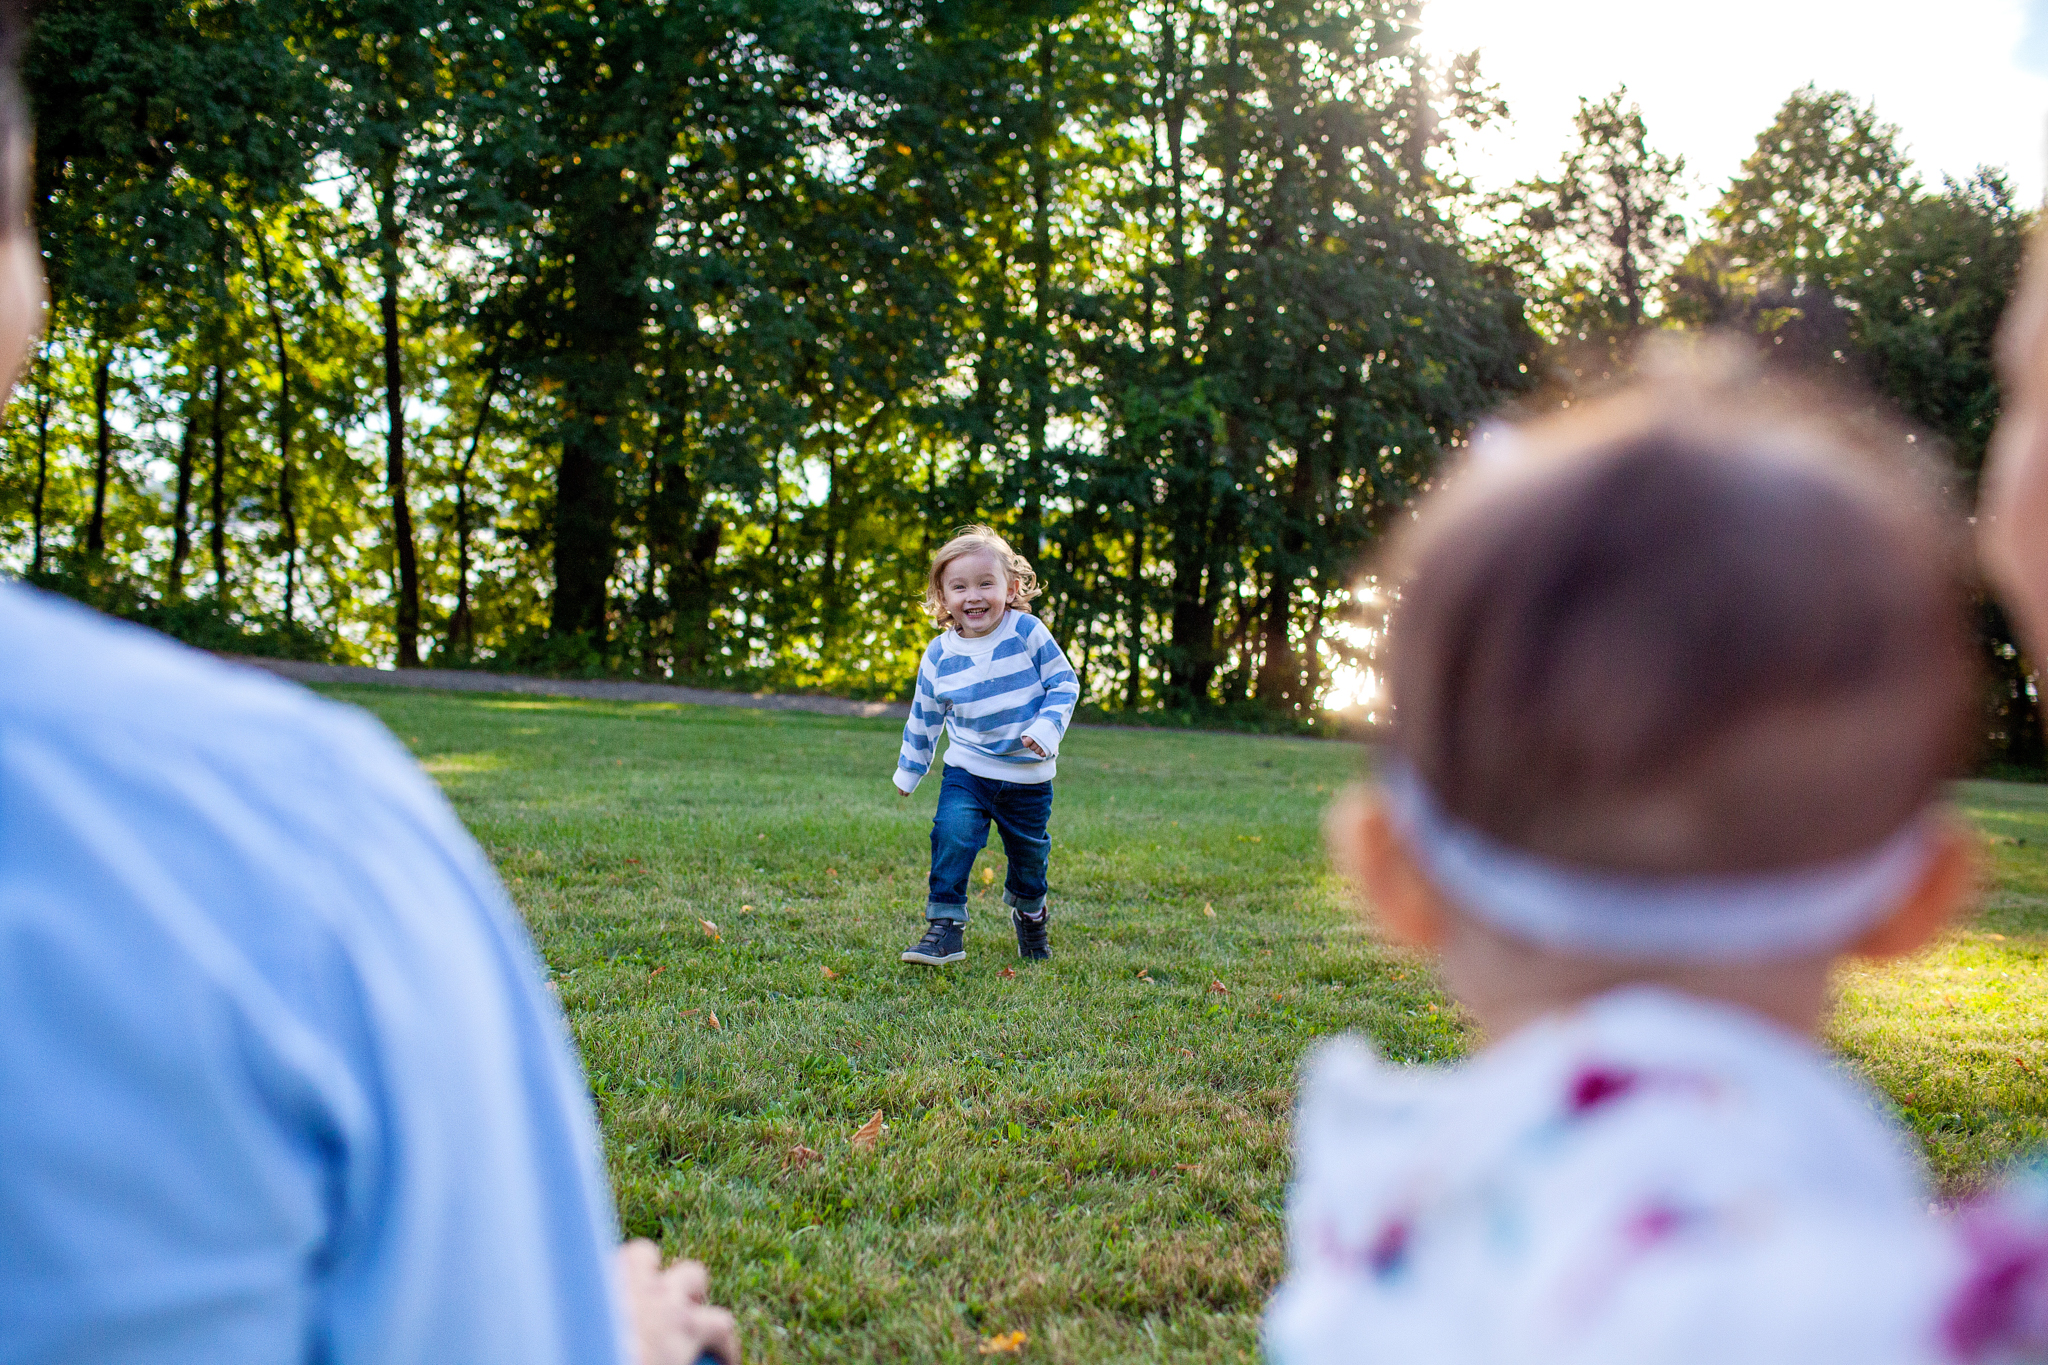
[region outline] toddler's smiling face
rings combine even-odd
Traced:
[[[960,635],[969,638],[980,637],[993,630],[1003,616],[1011,590],[1008,575],[990,554],[982,551],[962,555],[946,565],[942,573],[940,585],[943,603]]]

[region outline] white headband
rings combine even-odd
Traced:
[[[1916,817],[1872,850],[1820,866],[1754,875],[1658,876],[1615,873],[1563,865],[1502,843],[1445,813],[1421,778],[1403,761],[1382,763],[1380,777],[1394,825],[1437,887],[1464,909],[1493,928],[1543,947],[1608,958],[1726,963],[1792,958],[1838,950],[1899,903],[1925,869],[1932,850],[1930,822]]]

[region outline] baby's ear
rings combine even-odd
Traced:
[[[1361,905],[1393,943],[1431,951],[1441,946],[1449,934],[1449,918],[1443,903],[1400,835],[1377,788],[1355,785],[1342,792],[1325,817],[1325,833],[1333,863],[1359,894]]]
[[[1980,860],[1976,836],[1952,818],[1942,818],[1930,835],[1932,846],[1925,867],[1903,900],[1848,949],[1855,956],[1884,959],[1908,956],[1925,947],[1976,901]]]

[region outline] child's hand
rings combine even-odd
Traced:
[[[1021,743],[1032,752],[1043,758],[1047,756],[1046,752],[1036,740],[1027,736],[1021,738]]]
[[[1978,520],[1980,553],[1986,575],[2013,614],[2024,644],[2038,658],[2048,652],[2048,248],[2048,240],[2037,237],[2001,327],[1998,347],[2005,402],[1983,478]]]
[[[695,1365],[707,1352],[726,1365],[738,1365],[741,1360],[733,1315],[708,1303],[708,1279],[701,1263],[680,1260],[663,1267],[659,1249],[650,1241],[638,1238],[618,1248],[617,1267],[630,1319],[632,1358],[638,1365]]]

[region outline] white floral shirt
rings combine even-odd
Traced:
[[[1528,1027],[1456,1068],[1394,1067],[1348,1039],[1329,1045],[1308,1068],[1299,1108],[1297,1175],[1289,1206],[1290,1274],[1267,1311],[1266,1350],[1275,1365],[1571,1362],[1575,1365],[1821,1365],[2048,1360],[2048,1182],[2017,1186],[1952,1218],[1932,1213],[1918,1162],[1878,1099],[1803,1040],[1749,1014],[1654,988],[1627,988]]]

